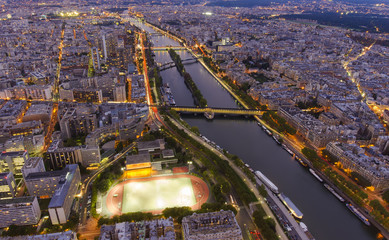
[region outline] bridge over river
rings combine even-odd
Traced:
[[[199,107],[181,106],[167,106],[166,108],[174,110],[178,112],[185,113],[195,113],[193,114],[201,113],[205,115],[208,119],[212,119],[213,118],[215,114],[226,115],[232,115],[253,116],[261,116],[266,110],[264,111],[256,109],[248,109],[226,108],[221,108],[207,107],[203,108]]]

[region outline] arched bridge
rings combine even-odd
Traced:
[[[178,50],[185,50],[186,48],[187,47],[179,46],[162,46],[160,47],[150,47],[151,50],[156,51],[168,51],[169,49]]]
[[[203,113],[206,117],[212,119],[215,114],[230,115],[236,115],[255,116],[262,115],[264,111],[263,111],[256,109],[243,109],[223,108],[219,108],[207,107],[203,108],[197,107],[177,106],[170,106],[169,108],[178,112],[187,113]]]
[[[170,68],[172,68],[176,66],[176,64],[172,61],[173,62],[169,62],[162,64],[158,64],[159,70],[162,71],[166,70]],[[191,64],[197,62],[198,62],[198,58],[194,57],[192,58],[190,58],[182,60],[181,61],[184,65],[187,64]]]

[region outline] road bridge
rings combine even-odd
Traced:
[[[158,70],[162,71],[167,70],[167,69],[175,67],[177,65],[172,61],[170,62],[169,62],[162,64],[159,63],[157,64],[160,69]],[[184,65],[188,64],[192,64],[193,63],[198,62],[198,58],[189,58],[187,59],[181,60],[181,61]]]
[[[178,112],[187,113],[203,113],[207,118],[211,119],[213,118],[215,114],[229,115],[233,115],[254,116],[260,116],[265,112],[257,109],[241,109],[225,108],[221,108],[207,107],[203,108],[199,107],[177,106],[170,106],[169,108]]]
[[[168,51],[169,49],[178,50],[185,50],[186,48],[187,47],[179,46],[161,46],[159,47],[150,47],[151,50],[156,51]]]

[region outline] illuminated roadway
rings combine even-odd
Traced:
[[[156,51],[168,51],[169,49],[178,50],[186,50],[186,47],[180,46],[168,46],[164,47],[150,47],[151,50]]]
[[[86,207],[88,199],[88,192],[90,189],[90,184],[95,180],[98,175],[108,167],[115,163],[122,157],[127,153],[134,147],[136,143],[132,143],[132,144],[118,154],[114,156],[114,159],[101,165],[99,169],[91,176],[85,179],[82,185],[81,197],[82,199],[80,205],[82,206],[83,210],[81,213],[80,218],[81,219],[80,224],[81,226],[85,224],[86,219],[87,215],[87,207]]]
[[[243,115],[262,115],[263,111],[258,110],[254,109],[242,109],[222,108],[218,108],[208,107],[204,108],[196,107],[195,107],[173,106],[169,108],[178,112],[198,113],[211,113],[224,114]]]
[[[58,63],[56,71],[56,75],[54,80],[53,99],[54,102],[52,110],[51,117],[48,128],[47,129],[47,134],[45,135],[44,144],[43,150],[46,151],[50,145],[52,133],[54,131],[54,127],[57,122],[58,105],[59,97],[59,83],[61,68],[62,57],[62,53],[64,38],[65,25],[62,26],[60,41],[59,48]]]

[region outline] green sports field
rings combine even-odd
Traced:
[[[142,211],[151,211],[164,209],[170,207],[191,206],[197,203],[196,201],[190,178],[172,178],[168,179],[163,179],[146,181],[130,182],[124,185],[124,188],[122,204],[122,213]]]

